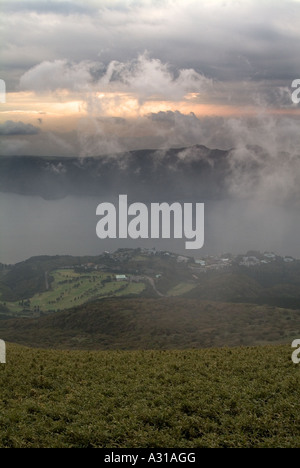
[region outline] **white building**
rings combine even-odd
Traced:
[[[276,259],[276,255],[273,253],[266,252],[264,255],[264,257],[271,259],[274,259],[272,260]]]
[[[294,259],[291,257],[285,257],[284,260],[285,263],[290,263],[294,262]]]
[[[116,275],[115,279],[117,280],[115,281],[127,281],[128,277],[127,279],[126,275]]]
[[[259,264],[260,264],[260,260],[255,257],[243,257],[243,259],[241,263],[240,261],[240,266],[244,266],[248,267],[255,266]]]

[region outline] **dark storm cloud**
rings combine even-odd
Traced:
[[[242,2],[227,1],[166,0],[158,2],[145,0],[133,1],[125,0],[121,2],[104,0],[87,2],[29,1],[13,1],[3,0],[4,12],[2,16],[4,35],[4,44],[2,58],[5,77],[15,81],[18,69],[19,77],[31,67],[45,61],[68,60],[79,63],[86,60],[99,61],[107,64],[114,60],[125,62],[132,60],[145,50],[149,51],[151,56],[173,65],[175,69],[192,68],[210,78],[232,82],[265,80],[270,81],[278,80],[284,86],[300,74],[300,68],[297,60],[300,35],[298,20],[300,13],[300,3],[291,0],[273,1],[246,0]]]
[[[1,124],[0,125],[0,135],[3,136],[13,136],[17,135],[21,136],[30,135],[34,135],[39,134],[41,130],[37,127],[34,126],[30,124],[26,124],[22,122],[6,121],[5,123]]]
[[[50,13],[58,15],[85,14],[91,14],[97,10],[85,2],[67,1],[39,0],[19,1],[10,0],[4,4],[4,12],[7,13],[30,12],[34,12],[40,14],[48,14]]]

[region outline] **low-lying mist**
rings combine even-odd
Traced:
[[[283,255],[291,255],[299,259],[299,240],[300,220],[297,209],[267,204],[257,204],[256,202],[228,200],[210,201],[205,204],[205,244],[203,250],[185,251],[183,240],[99,240],[96,235],[96,207],[103,199],[92,197],[75,197],[71,196],[58,200],[45,200],[40,197],[11,194],[2,194],[0,201],[0,214],[1,236],[0,263],[15,263],[37,255],[53,255],[66,254],[75,256],[88,255],[97,255],[106,250],[113,251],[122,247],[155,247],[160,250],[166,250],[194,256],[198,258],[205,254],[243,253],[251,249],[273,251]],[[108,201],[117,203],[116,199],[110,198]]]
[[[55,254],[91,255],[123,247],[150,247],[184,253],[184,241],[157,241],[151,240],[123,241],[113,240],[102,241],[96,237],[96,208],[100,202],[117,202],[118,195],[127,194],[131,202],[192,202],[205,203],[205,244],[202,250],[188,253],[197,256],[226,252],[242,253],[251,249],[275,251],[279,254],[300,257],[299,246],[300,219],[299,215],[300,197],[300,137],[297,119],[287,116],[270,116],[263,112],[260,116],[245,118],[197,118],[194,114],[184,115],[179,112],[161,112],[136,119],[135,125],[126,119],[93,120],[93,135],[88,132],[89,125],[79,126],[77,156],[70,158],[59,156],[53,158],[21,156],[17,158],[7,155],[0,156],[0,227],[0,262],[13,263],[35,255]],[[151,139],[152,150],[132,151],[134,147],[146,148]],[[102,154],[110,149],[115,152]]]

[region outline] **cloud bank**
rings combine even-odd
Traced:
[[[27,70],[42,63],[66,59],[73,63],[102,61],[106,67],[113,60],[123,63],[129,62],[145,50],[164,63],[172,63],[178,69],[192,69],[216,80],[239,83],[265,80],[270,84],[278,82],[285,86],[299,75],[297,59],[300,34],[298,23],[300,8],[299,2],[288,0],[275,1],[263,0],[228,1],[196,0],[133,0],[116,1],[112,0],[82,1],[4,0],[2,10],[3,46],[2,61],[3,77],[12,89],[16,87],[20,78]]]
[[[20,121],[18,122],[11,121],[9,120],[2,124],[0,124],[0,136],[24,135],[36,135],[40,133],[40,128],[36,127],[31,124],[26,124]]]
[[[168,63],[164,63],[158,59],[152,58],[145,52],[136,59],[126,62],[112,61],[106,66],[100,62],[83,61],[78,63],[73,63],[66,60],[45,61],[32,68],[20,77],[20,90],[41,92],[65,90],[81,92],[132,93],[142,102],[151,99],[160,99],[177,101],[184,98],[187,93],[197,93],[209,90],[212,86],[212,80],[208,79],[193,69],[181,69],[174,71]]]

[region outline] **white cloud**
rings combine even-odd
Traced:
[[[82,91],[88,87],[92,81],[92,76],[91,72],[94,65],[93,63],[86,61],[78,63],[70,63],[66,60],[56,60],[52,62],[45,61],[27,71],[20,79],[20,86],[21,90],[28,90],[37,92],[54,91],[59,90]]]
[[[299,180],[300,176],[300,150],[299,121],[288,117],[276,118],[266,115],[262,115],[251,121],[239,119],[230,119],[225,122],[224,129],[230,137],[233,143],[233,150],[230,157],[231,173],[228,177],[229,189],[232,194],[240,198],[249,198],[277,203],[290,202],[291,204],[300,200]]]
[[[175,72],[170,65],[150,56],[146,53],[142,53],[137,59],[125,62],[113,61],[106,67],[100,62],[83,61],[78,63],[71,63],[66,60],[45,61],[27,71],[20,79],[20,89],[40,92],[66,90],[89,94],[88,100],[92,99],[91,94],[96,92],[109,93],[129,93],[136,97],[140,104],[148,100],[166,100],[177,101],[182,100],[187,93],[199,93],[212,89],[212,81],[192,69],[181,69]]]
[[[171,70],[171,66],[156,58],[152,58],[146,53],[139,55],[138,59],[126,62],[111,62],[107,69],[106,74],[99,80],[99,85],[105,87],[109,86],[110,89],[130,92],[136,94],[142,102],[154,98],[169,100],[181,100],[188,92],[200,92],[207,88],[211,85],[211,81],[195,71],[194,69],[181,69],[176,73]]]
[[[77,137],[78,139],[79,157],[92,157],[102,155],[113,155],[121,152],[125,150],[125,146],[120,143],[117,131],[118,123],[109,121],[104,121],[94,118],[86,118],[79,121]]]

